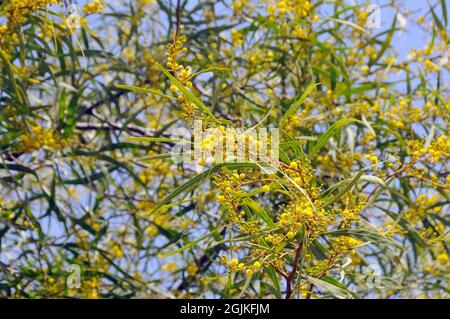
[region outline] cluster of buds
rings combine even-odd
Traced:
[[[42,147],[52,150],[61,150],[67,143],[67,141],[63,140],[50,128],[46,128],[40,125],[32,125],[29,130],[25,132],[20,136],[21,142],[20,148],[22,151],[29,152],[39,149]]]
[[[309,184],[313,176],[313,173],[309,163],[305,162],[295,161],[293,161],[285,171],[292,181],[299,186],[303,187]]]
[[[178,62],[178,55],[187,52],[187,48],[183,47],[187,39],[185,35],[175,35],[173,42],[167,46],[168,54],[166,66],[173,74],[176,79],[183,85],[187,88],[192,88],[191,75],[190,67],[186,67],[179,63]],[[180,106],[183,112],[186,119],[193,118],[194,113],[196,109],[196,105],[188,100],[186,96],[180,92],[177,86],[173,85],[169,88],[173,93],[178,94],[178,99],[181,103]]]
[[[225,265],[230,272],[238,272],[245,271],[246,276],[250,276],[261,269],[261,263],[258,261],[256,261],[252,264],[247,266],[243,263],[238,261],[238,259],[234,258],[229,261],[228,262],[228,258],[225,254],[224,256],[221,256],[220,261],[221,264]]]

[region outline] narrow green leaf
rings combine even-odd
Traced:
[[[214,173],[225,167],[231,169],[248,168],[252,168],[256,167],[256,164],[250,163],[223,163],[215,166],[194,177],[187,182],[181,185],[171,192],[165,198],[158,202],[158,203],[150,213],[154,212],[161,208],[162,206],[170,203],[173,199],[181,194],[190,192],[194,190],[200,183],[208,178]]]
[[[155,62],[157,66],[169,79],[172,83],[174,85],[193,103],[197,106],[201,108],[207,115],[217,122],[219,122],[218,121],[211,112],[201,100],[176,79],[162,66],[159,63]]]
[[[119,89],[128,90],[134,93],[145,93],[157,95],[162,96],[169,99],[173,99],[176,100],[177,98],[173,96],[167,95],[163,93],[158,90],[146,88],[136,87],[138,86],[124,85],[121,84],[114,86]]]
[[[328,206],[328,205],[337,201],[344,195],[349,191],[350,191],[352,187],[356,184],[363,174],[364,170],[360,170],[356,175],[350,178],[340,182],[333,186],[330,190],[331,192],[339,186],[343,184],[346,186],[337,194],[328,200],[323,204],[320,207],[322,208]],[[329,193],[329,190],[325,191]]]
[[[370,61],[369,63],[369,67],[370,66],[378,62],[385,52],[389,47],[394,35],[394,31],[396,30],[395,26],[397,21],[397,16],[396,14],[391,25],[391,27],[389,30],[389,32],[384,41],[375,59]]]
[[[175,255],[180,253],[195,246],[200,242],[209,237],[214,236],[220,236],[220,235],[219,231],[225,227],[221,227],[212,231],[189,243],[178,249],[174,251],[169,253],[161,254],[161,257],[167,257]]]
[[[353,295],[348,290],[344,285],[344,287],[338,284],[339,283],[335,280],[330,280],[331,277],[326,277],[328,276],[323,277],[323,279],[315,278],[311,276],[307,276],[308,281],[309,281],[320,289],[329,293],[335,297],[339,299],[344,299],[353,298]]]
[[[277,274],[274,268],[271,265],[265,269],[267,269],[267,272],[274,285],[273,287],[277,298],[281,300],[282,296],[280,285]]]
[[[344,126],[350,123],[355,122],[360,122],[359,120],[352,118],[345,118],[336,122],[322,135],[320,137],[316,143],[311,150],[308,156],[310,158],[317,154],[328,141],[331,138]]]
[[[285,121],[297,111],[299,107],[303,104],[306,99],[319,83],[310,83],[300,97],[300,98],[295,101],[288,109],[282,117],[280,123],[282,123]]]
[[[318,260],[325,260],[328,258],[328,254],[326,249],[317,239],[313,241],[309,247],[309,249]]]
[[[252,199],[248,197],[247,197],[242,200],[244,205],[246,205],[260,217],[266,224],[272,228],[276,227],[275,226],[275,224],[273,221],[270,217],[259,204]]]

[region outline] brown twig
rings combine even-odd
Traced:
[[[413,159],[408,163],[402,167],[401,167],[389,175],[384,178],[384,182],[386,183],[387,182],[392,178],[402,173],[408,169],[416,163],[418,159]],[[369,195],[366,201],[369,202],[370,198],[374,195],[377,189],[376,187]]]
[[[154,137],[154,131],[143,128],[133,125],[128,125],[122,126],[121,124],[113,122],[108,123],[76,123],[76,129],[85,131],[88,130],[94,130],[111,131],[115,130],[126,131],[130,133],[134,133],[141,136]]]
[[[177,1],[176,14],[176,23],[175,40],[177,36],[178,36],[181,24],[180,11],[181,11],[180,4],[180,0]]]
[[[286,278],[287,287],[286,290],[286,295],[285,299],[290,299],[291,296],[293,291],[292,290],[292,282],[298,270],[298,265],[299,261],[303,248],[303,240],[301,240],[295,251],[295,254],[293,268],[291,272]]]

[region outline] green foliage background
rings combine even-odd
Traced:
[[[93,2],[81,12],[81,29],[67,26],[67,2],[10,0],[0,5],[0,297],[16,298],[80,297],[85,298],[135,297],[154,298],[212,298],[229,297],[262,298],[361,298],[448,298],[449,288],[448,236],[450,193],[450,177],[448,21],[446,1],[424,2],[421,12],[409,12],[397,1],[387,1],[382,10],[393,18],[378,29],[366,29],[365,3],[355,5],[345,1],[279,1],[121,1]],[[212,124],[213,118],[222,124],[249,127],[259,124],[280,127],[282,134],[280,159],[284,166],[278,175],[266,178],[257,174],[251,164],[228,164],[204,167],[202,174],[191,164],[174,164],[168,154],[172,148],[171,129],[181,126],[189,127],[196,118]],[[280,216],[301,196],[287,177],[293,161],[310,173],[310,182],[301,185],[317,200],[329,223],[316,234],[316,217],[306,217],[292,236],[285,233]],[[193,112],[187,112],[176,96],[185,85],[167,65],[168,46],[182,35],[186,36],[185,51],[176,57],[194,76],[184,95],[195,104]],[[407,59],[400,57],[394,38],[412,26],[428,34],[424,47],[418,47]],[[246,217],[237,218],[229,201],[221,199],[223,178],[235,172],[245,184],[232,200]],[[70,265],[80,266],[80,288],[71,288],[74,272]],[[269,234],[278,234],[283,241],[271,247]],[[232,266],[234,257],[244,266]],[[255,233],[243,231],[250,224]],[[242,269],[254,269],[250,275]]]

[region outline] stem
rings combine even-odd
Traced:
[[[301,240],[295,252],[294,263],[293,268],[290,274],[286,277],[287,287],[285,299],[290,299],[291,296],[293,291],[292,290],[292,282],[297,272],[298,268],[298,263],[302,252],[303,246],[303,240]]]

